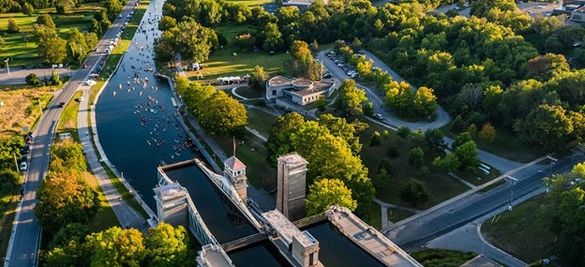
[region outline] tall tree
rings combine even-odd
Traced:
[[[308,195],[305,201],[308,215],[313,215],[325,211],[335,204],[345,207],[353,211],[357,208],[357,201],[352,199],[352,191],[348,188],[345,185],[340,179],[331,179],[323,178],[316,181],[310,186]]]
[[[165,223],[161,223],[154,228],[149,229],[148,233],[145,238],[144,242],[146,249],[146,260],[148,266],[167,267],[191,266],[192,262],[194,262],[194,255],[190,249],[190,245],[189,234],[183,226],[174,227],[171,225]]]
[[[346,114],[351,117],[362,117],[364,114],[364,107],[368,102],[367,97],[364,91],[357,88],[355,81],[351,80],[344,80],[340,88],[339,99],[339,105],[341,110]]]
[[[138,267],[146,252],[141,232],[136,229],[124,229],[117,227],[112,227],[102,232],[94,233],[86,238],[88,246],[93,250],[92,262],[91,266],[133,266]]]

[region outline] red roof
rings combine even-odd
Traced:
[[[224,165],[232,170],[236,171],[238,170],[245,169],[246,167],[246,165],[242,163],[239,159],[234,156],[232,156],[224,161]]]

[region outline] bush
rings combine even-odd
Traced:
[[[394,146],[393,146],[388,149],[387,154],[390,157],[397,157],[399,154],[398,148]]]
[[[464,131],[466,127],[466,125],[461,116],[462,115],[459,115],[455,117],[450,126],[450,128],[451,132],[456,133],[460,133]]]
[[[370,142],[370,146],[377,146],[381,144],[381,139],[382,139],[381,135],[378,131],[374,131],[371,138]]]
[[[35,75],[37,74],[32,73],[28,75],[27,75],[25,79],[26,83],[33,86],[38,86],[42,85],[42,81]]]
[[[59,73],[55,71],[52,71],[51,76],[50,84],[53,85],[61,85],[61,81],[59,75]]]
[[[380,172],[383,170],[387,173],[389,174],[392,173],[392,165],[390,160],[386,158],[383,158],[378,167],[378,172]]]
[[[425,203],[429,200],[430,194],[428,190],[424,184],[420,181],[415,179],[411,179],[407,184],[403,186],[400,193],[400,197],[404,200],[416,206],[421,205]]]
[[[411,134],[411,130],[408,127],[402,126],[397,129],[397,135],[402,138],[406,138]]]
[[[373,185],[377,188],[387,188],[390,184],[390,176],[388,172],[384,169],[380,169],[378,175],[373,178],[372,181]]]
[[[408,160],[409,164],[413,166],[418,168],[422,167],[423,164],[424,154],[423,150],[419,147],[415,147],[417,148],[412,148],[408,153]]]
[[[20,31],[20,27],[19,27],[14,19],[9,19],[8,22],[7,28],[7,32],[12,33],[18,33]]]
[[[386,139],[390,137],[390,132],[388,130],[384,130],[382,133],[383,138]]]

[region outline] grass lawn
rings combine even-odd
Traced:
[[[390,174],[390,185],[386,188],[376,188],[376,196],[380,199],[386,202],[408,207],[412,207],[421,209],[430,207],[434,205],[464,192],[469,189],[464,184],[449,176],[443,171],[436,168],[431,164],[436,155],[432,155],[429,151],[422,146],[425,153],[423,168],[418,168],[411,166],[408,162],[408,151],[412,148],[416,146],[411,139],[404,139],[391,132],[389,137],[376,146],[370,146],[371,137],[374,130],[382,133],[385,129],[375,124],[369,123],[370,127],[360,135],[360,139],[364,145],[361,152],[361,158],[364,164],[369,170],[370,179],[376,177],[380,163],[385,157],[390,160],[392,167]],[[426,185],[430,194],[430,199],[426,203],[416,207],[400,198],[401,188],[412,178],[418,179]],[[390,148],[395,148],[398,152],[396,157],[388,157],[388,152]]]
[[[95,190],[98,192],[101,206],[94,220],[93,220],[87,224],[92,232],[98,232],[106,229],[113,226],[120,226],[119,222],[112,208],[106,198],[94,175],[86,171],[83,175],[84,180]]]
[[[57,32],[60,37],[65,38],[70,28],[77,28],[82,32],[88,32],[91,28],[91,21],[94,15],[103,7],[98,3],[87,3],[73,9],[67,14],[62,15],[56,14],[54,8],[36,10],[38,11],[30,16],[20,13],[12,13],[0,14],[0,29],[5,29],[10,18],[14,19],[20,28],[20,32],[16,33],[10,33],[2,32],[2,37],[5,41],[5,45],[0,48],[0,59],[10,57],[12,66],[18,66],[25,65],[29,67],[39,64],[40,60],[37,50],[37,45],[34,41],[34,25],[38,16],[44,13],[48,13],[53,19],[57,27]]]
[[[484,222],[481,229],[483,234],[491,243],[513,255],[528,263],[532,263],[542,258],[546,258],[552,255],[552,250],[555,246],[554,242],[555,236],[545,225],[542,219],[541,213],[544,203],[545,195],[540,195],[514,207],[511,213],[507,211]]]
[[[247,109],[248,113],[248,127],[258,130],[260,134],[267,138],[269,137],[271,128],[275,122],[277,117],[261,110],[255,109]]]
[[[235,92],[242,96],[248,98],[262,98],[265,96],[265,92],[264,91],[260,91],[250,88],[252,87],[246,86],[241,86],[243,87],[238,87]]]
[[[453,266],[459,266],[470,260],[478,255],[470,252],[462,252],[449,250],[433,249],[426,249],[424,250],[418,251],[411,253],[411,256],[424,266],[427,267],[442,266],[440,267]]]
[[[532,147],[521,142],[517,136],[513,133],[501,128],[496,128],[496,138],[490,143],[480,141],[476,138],[476,143],[478,148],[503,157],[508,159],[525,163],[529,162],[544,155],[545,154]],[[449,131],[449,126],[446,126],[441,129],[445,135],[455,139],[456,134]]]
[[[247,167],[247,178],[252,185],[263,188],[269,192],[275,189],[276,185],[276,169],[270,166],[267,160],[267,151],[263,142],[248,132],[244,132],[243,137],[236,138],[237,146],[236,155]],[[233,148],[231,136],[215,137],[215,139],[221,148],[227,155],[231,155]]]
[[[57,132],[69,132],[72,136],[76,136],[77,132],[77,118],[79,107],[79,103],[76,99],[82,96],[83,92],[77,91],[69,102],[64,108],[59,121],[57,128]]]
[[[250,73],[256,65],[263,66],[265,70],[272,75],[283,72],[283,67],[286,62],[292,59],[291,55],[284,53],[277,53],[272,55],[262,51],[252,51],[244,52],[234,44],[237,35],[244,33],[252,33],[255,31],[248,25],[241,25],[227,24],[215,28],[215,30],[227,38],[228,43],[224,48],[212,53],[208,61],[204,62],[204,68],[200,71],[206,81],[215,80],[217,77],[243,75]],[[189,71],[185,73],[192,79],[196,79],[198,72],[194,71]]]
[[[275,1],[273,0],[227,0],[224,2],[231,3],[236,3],[240,4],[241,3],[246,5],[250,7],[259,6],[269,3],[271,3]]]
[[[367,215],[363,215],[359,217],[368,224],[375,227],[376,229],[380,230],[381,228],[381,209],[379,204],[373,202],[371,208],[364,212]]]

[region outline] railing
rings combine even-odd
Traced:
[[[235,240],[229,242],[221,245],[223,249],[225,252],[229,252],[235,250],[257,243],[267,239],[267,234],[260,232],[255,234],[251,235]]]

